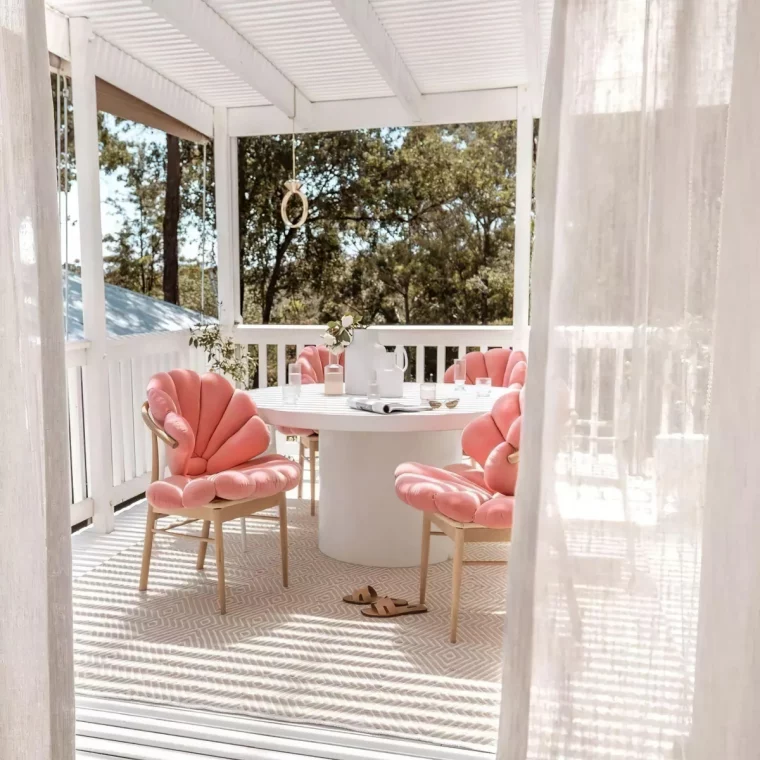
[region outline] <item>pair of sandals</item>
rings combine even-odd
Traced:
[[[362,615],[372,618],[389,618],[409,614],[417,614],[427,612],[427,607],[423,604],[411,605],[408,600],[388,597],[380,597],[372,586],[369,585],[354,591],[350,594],[343,597],[343,601],[349,604],[369,606],[361,610]]]

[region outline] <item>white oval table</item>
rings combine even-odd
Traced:
[[[490,409],[495,399],[507,389],[492,388],[489,397],[478,397],[472,385],[455,395],[453,385],[437,385],[437,398],[458,396],[461,400],[456,408],[412,413],[376,414],[355,410],[348,406],[348,396],[325,396],[322,384],[304,386],[296,404],[285,402],[281,386],[250,391],[262,419],[269,425],[318,430],[320,435],[320,494],[318,516],[319,549],[326,555],[341,561],[376,567],[406,567],[419,565],[422,527],[420,513],[395,497],[394,471],[401,462],[412,461],[441,467],[461,460],[461,431],[469,422]],[[429,561],[442,562],[450,555],[449,540],[432,542]],[[419,402],[419,384],[405,383],[403,400]]]

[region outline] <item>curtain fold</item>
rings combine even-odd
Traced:
[[[70,760],[74,753],[74,721],[68,456],[60,258],[56,196],[53,113],[51,103],[43,0],[0,0],[0,357],[0,522],[3,531],[0,564],[0,755],[3,760]]]
[[[728,312],[752,321],[751,299],[718,301],[719,273],[725,278],[725,240],[731,239],[736,278],[758,273],[747,262],[747,238],[738,243],[732,233],[747,210],[748,176],[742,194],[730,194],[731,176],[758,151],[746,135],[741,150],[730,144],[737,112],[750,125],[747,102],[759,97],[734,81],[734,58],[756,68],[759,26],[736,37],[737,24],[751,26],[758,9],[746,0],[742,23],[737,21],[737,0],[558,0],[555,6],[539,141],[530,351],[531,367],[513,547],[508,580],[504,695],[499,760],[683,759],[760,757],[757,743],[713,742],[713,754],[703,753],[692,739],[695,704],[700,707],[701,731],[711,732],[709,684],[716,684],[715,648],[731,644],[733,666],[754,661],[747,635],[758,633],[758,603],[727,638],[731,626],[710,626],[715,601],[706,593],[721,594],[725,614],[737,614],[742,600],[725,587],[731,542],[715,545],[716,524],[725,512],[735,517],[737,530],[754,528],[742,472],[727,465],[738,416],[711,419],[735,382],[747,345],[722,361],[715,329]],[[739,696],[724,682],[727,711],[739,709]],[[742,576],[747,593],[755,594],[755,575]],[[755,437],[747,435],[747,456],[757,448]],[[721,487],[732,478],[741,493]],[[701,553],[711,547],[710,564],[703,564]],[[748,572],[748,556],[734,559]],[[729,508],[720,493],[735,494]],[[743,680],[740,691],[755,691]]]

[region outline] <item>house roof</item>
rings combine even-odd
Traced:
[[[114,285],[105,284],[106,320],[109,337],[121,337],[139,334],[189,329],[200,321],[201,313]],[[68,280],[68,340],[84,340],[84,330],[82,316],[82,288],[81,279],[78,275],[70,274]],[[205,317],[205,322],[216,321],[212,318]]]

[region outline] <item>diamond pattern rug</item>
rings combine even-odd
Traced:
[[[270,521],[248,520],[248,551],[242,552],[239,520],[224,525],[229,614],[217,615],[215,563],[210,550],[204,572],[195,571],[196,542],[157,536],[147,594],[137,592],[145,514],[144,502],[118,515],[115,533],[102,537],[88,529],[73,537],[76,688],[79,695],[105,697],[331,727],[492,752],[495,748],[500,696],[501,648],[505,600],[506,568],[502,565],[465,567],[457,645],[448,643],[451,562],[431,566],[428,585],[428,613],[374,622],[361,616],[359,607],[342,603],[341,596],[369,582],[382,593],[417,600],[417,569],[374,569],[336,562],[317,550],[316,518],[310,517],[308,501],[290,500],[290,589],[280,585],[278,527]],[[468,559],[504,558],[505,546],[468,546]]]

